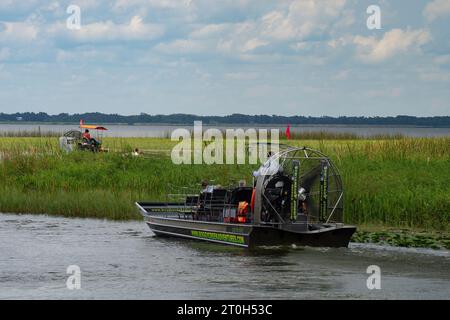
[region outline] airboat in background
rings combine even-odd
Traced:
[[[84,151],[99,152],[107,152],[108,150],[103,147],[102,138],[102,133],[108,130],[105,126],[89,125],[85,124],[83,120],[80,120],[79,130],[70,130],[63,134],[59,139],[60,148],[64,151],[68,152],[72,152],[76,150]],[[82,129],[87,130],[95,130],[95,139],[87,139],[83,135]]]
[[[171,196],[174,200],[163,203],[147,202],[137,202],[136,205],[142,214],[146,223],[157,236],[171,236],[208,241],[244,247],[266,246],[291,244],[326,247],[347,247],[351,237],[357,228],[343,224],[343,184],[338,170],[329,158],[319,151],[304,147],[295,147],[287,146],[269,158],[258,171],[253,186],[248,187],[244,186],[228,188],[214,188],[209,192],[205,191],[198,193],[183,193]],[[177,201],[172,197],[179,197]]]

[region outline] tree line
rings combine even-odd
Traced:
[[[61,113],[53,116],[43,112],[26,112],[12,114],[0,113],[0,122],[31,122],[54,123],[77,123],[82,119],[87,123],[146,124],[190,124],[198,120],[207,125],[227,124],[242,125],[271,125],[278,124],[307,125],[400,125],[421,126],[450,127],[450,116],[419,117],[403,115],[399,115],[394,117],[369,117],[343,116],[337,117],[323,116],[319,117],[303,116],[258,115],[233,114],[225,116],[201,116],[189,114],[151,115],[143,113],[136,115],[127,115],[96,113],[85,113],[75,114]]]

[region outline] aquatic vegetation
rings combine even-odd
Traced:
[[[438,249],[450,249],[450,237],[448,233],[426,232],[422,232],[412,231],[408,229],[404,230],[388,230],[384,231],[376,231],[358,230],[353,236],[351,241],[355,242],[364,243],[386,244],[391,246],[412,247],[416,247]]]

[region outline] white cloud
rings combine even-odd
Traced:
[[[262,39],[253,38],[246,42],[241,49],[242,52],[246,52],[251,51],[259,47],[265,46],[270,43],[269,42],[261,40]]]
[[[343,13],[348,17],[350,13],[347,11],[343,11],[347,0],[325,0],[321,1],[307,0],[297,0],[292,2],[289,6],[287,13],[277,10],[271,12],[263,16],[261,28],[263,34],[267,36],[280,40],[297,39],[303,39],[313,34],[324,32],[332,26]]]
[[[79,42],[96,42],[121,41],[129,41],[138,40],[143,41],[156,39],[164,34],[164,29],[161,25],[153,24],[145,24],[140,16],[135,16],[126,24],[116,24],[112,21],[100,22],[85,25],[81,25],[81,30],[68,30],[64,24],[57,24],[50,27],[48,31],[58,35],[63,38],[67,37]]]
[[[0,42],[28,42],[32,41],[36,39],[38,35],[38,30],[37,26],[29,23],[19,22],[0,22]]]
[[[117,57],[116,52],[112,50],[108,50],[107,48],[101,49],[88,49],[84,48],[79,50],[76,49],[72,50],[65,50],[59,49],[56,53],[56,62],[71,62],[75,61],[92,62],[96,62],[100,61],[105,62],[113,62]]]
[[[355,24],[356,21],[355,14],[354,10],[345,9],[342,13],[334,26],[335,29],[344,28],[349,27]]]
[[[70,1],[65,1],[67,2],[63,5],[62,6],[65,10],[71,3],[80,7],[82,11],[88,9],[90,9],[95,8],[100,6],[105,2],[102,0],[72,0]]]
[[[29,9],[33,7],[37,4],[39,0],[25,0],[21,1],[11,0],[1,0],[0,3],[0,10],[8,10],[12,9],[17,10]]]
[[[231,52],[233,43],[232,40],[226,40],[222,39],[218,41],[217,45],[217,49],[218,51],[223,53],[227,53]]]
[[[45,10],[51,11],[55,11],[61,8],[61,6],[59,2],[55,1],[52,2],[45,6]]]
[[[202,43],[194,40],[181,39],[177,40],[167,43],[163,43],[159,44],[154,48],[159,52],[167,54],[175,54],[173,55],[182,54],[188,54],[199,53],[204,51],[205,47]]]
[[[114,10],[123,10],[127,9],[131,7],[143,7],[164,8],[171,8],[188,7],[192,1],[188,0],[116,0],[112,6]]]
[[[423,12],[424,15],[428,21],[432,21],[438,18],[450,15],[450,1],[448,0],[435,0],[429,3],[428,3]]]
[[[311,48],[311,44],[309,42],[305,41],[300,41],[302,42],[297,42],[289,47],[293,49],[293,50],[299,52],[303,50]]]
[[[254,55],[243,55],[239,53],[247,53],[264,46],[273,45],[269,47],[282,52],[279,54],[270,53],[270,56],[266,54],[263,60],[272,59],[278,59],[281,53],[287,50],[299,51],[309,47],[307,37],[328,32],[332,33],[333,25],[347,26],[354,22],[350,18],[348,23],[338,23],[341,17],[352,17],[352,12],[344,9],[347,0],[327,0],[323,1],[303,0],[295,0],[286,2],[279,2],[273,10],[254,19],[249,19],[237,23],[224,25],[210,25],[195,31],[191,36],[202,36],[212,38],[219,38],[215,46],[218,51],[236,56],[243,60],[253,60],[258,57]],[[296,44],[291,42],[296,40]]]
[[[430,35],[428,31],[424,30],[410,30],[404,31],[400,29],[394,29],[385,33],[381,39],[378,39],[374,37],[370,37],[356,36],[354,39],[354,43],[357,48],[357,54],[360,59],[367,62],[381,62],[398,54],[404,53],[410,49],[415,49],[419,48],[430,40]]]
[[[209,24],[200,27],[191,32],[190,35],[191,38],[209,38],[214,37],[220,35],[226,30],[227,26],[226,24]]]
[[[269,13],[262,17],[262,33],[267,36],[277,39],[285,40],[290,38],[294,36],[295,34],[293,27],[289,21],[282,13],[277,11],[274,11]]]
[[[350,36],[345,35],[347,36],[343,36],[332,39],[328,41],[327,40],[327,44],[330,48],[334,49],[337,49],[341,47],[344,47],[354,42],[354,38]]]

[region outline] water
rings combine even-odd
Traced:
[[[306,132],[314,132],[323,131],[337,133],[351,133],[363,136],[369,136],[385,134],[393,135],[398,134],[414,137],[429,137],[450,136],[450,128],[419,127],[401,126],[396,127],[392,126],[354,126],[332,125],[296,125],[291,127],[291,133]],[[158,125],[107,125],[108,131],[103,135],[107,137],[167,137],[175,129],[179,127],[192,129],[192,126]],[[29,124],[0,124],[0,133],[5,132],[19,132],[28,131],[55,132],[59,134],[72,129],[78,129],[77,125],[30,124]],[[280,129],[283,133],[287,126],[279,125],[272,126],[256,126],[256,128],[269,128]],[[216,128],[236,128],[231,125],[228,126],[220,125]],[[204,126],[204,128],[209,128],[209,126]]]
[[[72,219],[34,215],[20,215],[0,214],[0,299],[44,299],[48,298],[63,299],[244,299],[330,299],[450,299],[450,255],[448,251],[437,251],[425,249],[403,249],[371,245],[353,244],[348,249],[302,248],[286,247],[264,248],[255,252],[244,249],[188,240],[180,240],[155,237],[143,222],[116,222],[88,219]],[[381,269],[381,290],[368,290],[366,286],[366,268],[370,265],[378,265]],[[66,268],[70,265],[78,265],[81,269],[81,290],[66,289]]]

